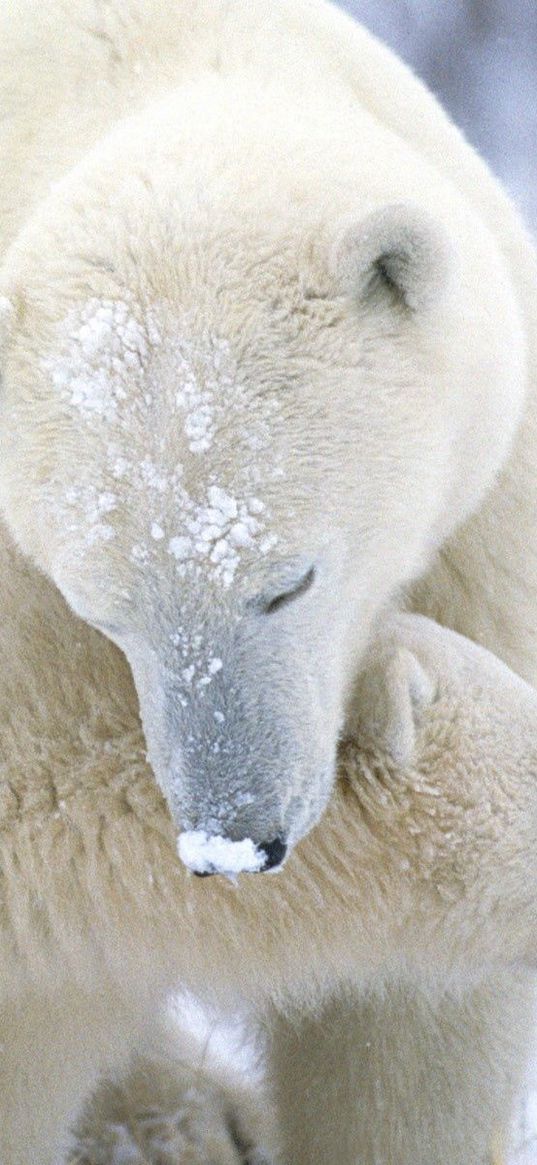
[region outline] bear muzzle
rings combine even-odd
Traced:
[[[233,878],[240,873],[277,872],[283,865],[287,852],[287,845],[279,835],[270,841],[256,843],[250,838],[233,840],[222,835],[211,835],[203,830],[192,830],[181,833],[178,840],[178,853],[184,865],[197,876],[204,877],[218,874]]]

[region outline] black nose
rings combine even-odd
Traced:
[[[258,847],[259,851],[264,851],[266,858],[263,868],[263,872],[279,866],[283,861],[286,855],[287,849],[286,845],[280,837],[276,837],[273,841],[261,843]]]

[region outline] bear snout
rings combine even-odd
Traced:
[[[250,838],[233,840],[222,835],[210,835],[204,830],[184,831],[178,838],[178,854],[184,865],[197,876],[203,877],[218,874],[233,877],[241,873],[276,871],[281,868],[287,853],[287,845],[279,835],[270,841],[256,843]]]

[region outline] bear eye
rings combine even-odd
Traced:
[[[284,606],[305,594],[310,588],[315,580],[316,574],[315,568],[311,567],[291,588],[279,594],[263,605],[263,614],[272,614]]]

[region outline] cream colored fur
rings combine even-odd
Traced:
[[[69,1127],[87,1099],[82,1138],[102,1136],[83,1161],[118,1163],[123,1120],[113,1088],[87,1100],[101,1073],[113,1075],[146,1040],[159,1004],[178,981],[225,1004],[244,996],[266,1017],[286,1165],[466,1165],[485,1162],[498,1124],[506,1126],[531,1035],[532,985],[526,966],[535,961],[534,693],[490,656],[419,621],[396,624],[394,638],[411,654],[380,656],[352,703],[353,682],[384,610],[397,599],[482,643],[529,682],[537,677],[534,510],[537,312],[535,259],[530,241],[497,184],[421,86],[386,50],[329,5],[316,1],[95,4],[4,2],[0,10],[0,233],[1,498],[7,524],[3,532],[0,721],[2,725],[0,963],[2,1026],[0,1156],[3,1165],[56,1165],[69,1150]],[[74,482],[90,483],[103,451],[92,428],[81,426],[50,391],[50,360],[58,370],[57,330],[75,305],[117,296],[118,275],[138,304],[166,301],[168,340],[193,307],[198,331],[224,330],[256,402],[282,398],[284,412],[271,433],[287,474],[285,490],[266,485],[282,552],[317,547],[335,530],[325,603],[303,624],[330,681],[308,738],[321,748],[345,705],[348,731],[359,735],[339,751],[339,782],[322,822],[304,838],[279,876],[203,883],[189,878],[176,860],[176,829],[147,764],[131,675],[122,652],[70,612],[47,572],[89,621],[101,621],[114,587],[142,596],[150,615],[156,587],[128,556],[129,525],[119,522],[117,557],[76,556],[85,516],[70,528],[57,514]],[[209,1078],[201,1083],[216,1124],[171,1150],[182,1162],[254,1160],[266,1136],[245,1100],[246,1132],[229,1142],[229,1110],[241,1105]],[[118,636],[134,671],[155,769],[176,818],[181,810],[166,783],[165,747],[148,655]],[[155,1107],[169,1108],[169,1067],[153,1065]],[[330,789],[324,785],[296,826],[296,839],[317,819]],[[125,1086],[131,1125],[142,1102],[135,1067]],[[385,271],[401,302],[374,280],[374,255],[387,255]],[[282,706],[293,703],[288,667],[273,686]],[[189,1096],[188,1073],[178,1050],[177,1094]],[[240,449],[240,411],[227,447]],[[440,699],[428,705],[430,676],[440,685]],[[235,467],[224,459],[216,468],[231,483]],[[131,519],[143,509],[141,496],[129,497]]]
[[[490,654],[425,620],[403,615],[384,633],[361,680],[354,738],[341,749],[339,788],[323,821],[301,845],[281,876],[242,880],[239,890],[223,881],[197,882],[177,866],[173,834],[140,753],[119,723],[100,721],[105,737],[113,728],[117,745],[77,782],[58,766],[54,784],[59,808],[45,816],[23,803],[3,844],[4,865],[26,869],[7,932],[27,942],[17,958],[33,984],[14,981],[2,1038],[3,1158],[17,1162],[51,1155],[97,1072],[113,1072],[136,1047],[146,1063],[118,1087],[104,1087],[82,1120],[80,1142],[103,1144],[81,1161],[116,1161],[105,1149],[122,1138],[122,1123],[143,1146],[149,1113],[177,1129],[177,1145],[187,1136],[200,1091],[208,1112],[226,1114],[216,1160],[227,1162],[229,1120],[244,1120],[250,1140],[261,1127],[246,1086],[243,1105],[233,1091],[218,1098],[221,1071],[208,1072],[197,1048],[150,1034],[157,1000],[179,979],[230,1004],[241,994],[266,1015],[271,1036],[274,1085],[283,1126],[283,1161],[368,1160],[437,1160],[448,1143],[453,1160],[483,1160],[497,1122],[507,1126],[532,1026],[532,991],[528,970],[537,960],[534,865],[537,806],[534,781],[537,696]],[[376,721],[381,670],[387,674],[384,728]],[[405,770],[391,760],[394,739],[407,740]],[[41,943],[27,921],[41,899]],[[427,695],[416,700],[415,670],[427,678]],[[203,1140],[192,1160],[205,1161]],[[74,892],[74,877],[84,888],[84,898]],[[313,1119],[322,1102],[324,1121]]]

